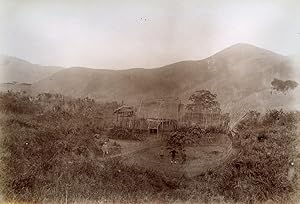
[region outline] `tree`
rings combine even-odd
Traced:
[[[190,111],[194,112],[209,111],[220,111],[220,105],[218,101],[216,99],[217,95],[216,94],[212,94],[209,90],[199,90],[201,91],[197,91],[190,96],[188,100],[192,103],[189,104],[188,103],[186,108]]]
[[[272,88],[272,89],[276,91],[285,93],[286,92],[289,90],[291,90],[295,89],[298,85],[298,83],[294,81],[290,80],[283,81],[276,78],[273,78],[275,79],[271,82]]]

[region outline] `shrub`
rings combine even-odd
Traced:
[[[216,188],[218,192],[226,198],[238,201],[244,201],[251,203],[259,201],[266,201],[269,199],[276,199],[281,198],[280,202],[286,202],[289,196],[295,189],[295,180],[289,181],[287,172],[290,167],[290,161],[295,160],[295,140],[297,136],[295,131],[296,117],[295,113],[271,110],[262,116],[257,113],[251,111],[245,119],[240,122],[237,129],[238,139],[240,143],[238,156],[218,170],[212,174],[217,184]],[[285,120],[285,123],[280,122]],[[287,125],[287,120],[289,124]]]
[[[211,138],[217,139],[219,134],[227,134],[227,130],[221,127],[216,127],[212,126],[206,128],[198,126],[194,126],[190,127],[182,127],[174,131],[167,135],[166,140],[168,146],[172,146],[177,147],[184,146],[188,145],[188,146],[201,144],[204,140],[213,139]]]
[[[33,114],[39,111],[41,107],[34,101],[32,101],[32,97],[29,96],[21,93],[15,92],[9,92],[5,93],[1,92],[0,95],[0,111],[5,113],[22,114]]]
[[[91,122],[101,113],[98,105],[92,101],[85,99],[65,99],[60,95],[55,95],[47,94],[42,98],[39,96],[35,98],[16,93],[9,93],[1,94],[0,100],[1,108],[0,112],[5,113],[1,118],[0,123],[2,131],[1,144],[1,164],[3,167],[1,174],[1,182],[3,190],[2,194],[8,199],[27,200],[38,200],[48,196],[45,194],[51,190],[53,197],[60,195],[60,190],[69,182],[79,182],[75,178],[75,173],[82,169],[87,168],[95,169],[100,165],[99,163],[93,164],[99,155],[102,155],[100,138],[94,137],[95,133],[102,133],[101,128],[95,123]],[[82,177],[90,176],[89,171],[85,169],[84,175],[78,174],[78,177]],[[74,174],[69,175],[72,170]]]
[[[139,141],[144,139],[145,135],[145,131],[136,129],[133,129],[122,127],[115,126],[109,130],[108,137],[112,139],[132,140],[139,140]]]

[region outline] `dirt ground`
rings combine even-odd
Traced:
[[[225,135],[218,135],[218,139],[214,142],[203,141],[202,143],[196,146],[192,147],[186,147],[186,162],[183,163],[181,155],[177,155],[176,159],[176,163],[171,163],[171,157],[169,151],[165,148],[163,152],[163,157],[161,157],[161,149],[164,145],[159,137],[148,138],[148,140],[143,142],[130,141],[120,140],[113,140],[121,145],[121,155],[125,163],[129,165],[136,165],[150,169],[156,171],[170,175],[179,176],[183,176],[192,177],[200,174],[208,170],[216,167],[224,162],[234,153],[230,139]]]

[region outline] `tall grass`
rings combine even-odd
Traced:
[[[253,114],[241,121],[233,138],[238,141],[236,146],[238,154],[231,160],[215,169],[210,170],[195,178],[175,178],[136,166],[125,166],[118,158],[104,161],[98,159],[102,154],[99,144],[99,138],[94,137],[95,133],[101,136],[103,126],[94,122],[94,118],[101,117],[98,121],[105,120],[106,106],[98,104],[91,99],[65,99],[61,96],[50,96],[39,98],[34,98],[14,93],[0,94],[1,120],[1,172],[0,177],[2,194],[7,201],[48,202],[57,203],[83,201],[115,201],[125,203],[159,202],[163,203],[172,202],[218,203],[233,202],[253,203],[273,200],[283,204],[288,201],[291,194],[295,189],[294,183],[297,178],[291,181],[287,177],[287,172],[290,167],[288,163],[295,158],[294,144],[295,134],[295,125],[298,121],[296,113],[288,113],[281,111],[271,111],[264,115]],[[197,135],[198,129],[180,131],[180,137],[185,138],[189,135]],[[203,137],[210,132],[203,132],[199,130],[199,134]]]

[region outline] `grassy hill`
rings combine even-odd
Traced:
[[[208,89],[217,94],[223,108],[230,110],[242,102],[249,103],[254,107],[259,106],[263,103],[266,107],[271,106],[274,108],[278,104],[273,104],[274,98],[271,94],[262,94],[270,91],[270,83],[275,77],[281,79],[289,79],[293,78],[293,70],[289,58],[255,46],[247,44],[236,44],[206,59],[195,61],[183,61],[157,68],[151,69],[106,70],[102,69],[93,69],[78,67],[74,67],[59,71],[52,75],[33,84],[33,90],[36,92],[46,91],[47,92],[56,92],[77,97],[84,96],[89,96],[101,101],[113,101],[111,100],[123,101],[130,104],[137,104],[142,99],[156,98],[169,96],[178,97],[184,102],[186,102],[191,93],[199,89]],[[293,99],[293,94],[289,94],[283,98],[284,106],[289,106]],[[247,97],[247,101],[243,100]]]
[[[36,65],[38,64],[33,64],[24,60],[13,57],[7,56],[0,56],[0,83],[3,83],[10,82],[14,81],[22,83],[32,83],[47,77],[62,69],[61,67],[46,66]]]

